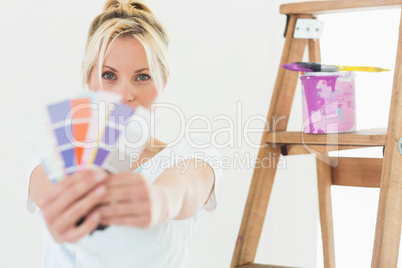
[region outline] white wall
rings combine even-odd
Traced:
[[[347,65],[358,65],[377,66],[391,69],[391,72],[383,73],[356,73],[356,94],[357,128],[361,129],[386,127],[388,122],[388,111],[391,94],[399,24],[400,10],[385,10],[374,12],[366,12],[346,13],[338,16],[332,15],[321,16],[320,20],[325,21],[324,32],[322,40],[322,62],[337,63]],[[379,189],[346,187],[332,186],[336,261],[337,267],[369,267],[371,262],[379,193]],[[356,154],[359,156],[371,155],[375,157],[382,157],[382,149],[378,149]]]
[[[148,0],[155,12],[167,28],[171,41],[172,76],[165,94],[160,100],[179,106],[187,118],[202,114],[211,119],[213,131],[229,127],[224,121],[212,121],[216,115],[226,115],[233,119],[235,130],[233,137],[236,146],[222,149],[221,154],[233,160],[236,153],[243,157],[248,154],[251,158],[257,155],[258,149],[249,145],[239,130],[244,130],[246,119],[256,115],[266,118],[284,41],[285,16],[279,14],[279,5],[287,1],[216,1]],[[0,169],[0,209],[3,213],[0,219],[0,267],[41,267],[41,231],[38,217],[29,215],[24,211],[25,197],[22,158],[26,143],[15,123],[16,116],[24,108],[57,95],[69,95],[80,89],[80,68],[87,30],[93,17],[101,11],[104,1],[68,1],[52,0],[30,1],[0,1],[0,23],[2,30],[0,49],[0,76],[2,80],[0,92],[2,131]],[[283,159],[284,168],[278,171],[257,256],[255,262],[304,267],[322,267],[317,219],[318,211],[315,166],[315,159],[311,156],[294,156]],[[215,213],[204,214],[194,238],[188,267],[229,267],[254,167],[238,168],[232,163],[225,171],[218,189],[218,207]],[[348,16],[341,21],[329,16],[321,17],[326,21],[322,43],[324,62],[339,64],[375,65],[394,68],[393,58],[396,42],[392,35],[397,33],[399,12],[388,11],[375,15],[364,12],[360,15],[376,17],[369,24],[365,24]],[[376,190],[350,191],[344,188],[333,188],[337,264],[341,267],[366,267],[370,264],[378,195]],[[382,74],[358,75],[356,82],[357,90],[358,128],[385,127],[393,73]],[[156,133],[157,138],[166,142],[172,141],[177,134],[178,118],[174,113],[158,113],[159,123]],[[301,125],[301,92],[298,86],[289,123],[290,130],[299,130]],[[231,138],[227,132],[216,137],[221,145]],[[250,134],[250,141],[259,145],[261,133]],[[360,34],[356,42],[351,40],[360,32],[373,37],[366,42]],[[345,39],[329,32],[351,31]],[[263,128],[263,122],[256,120],[250,125],[254,128]],[[385,28],[378,28],[378,22],[386,24]],[[373,96],[371,102],[365,95]],[[192,126],[204,127],[201,123]]]

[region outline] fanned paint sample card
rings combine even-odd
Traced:
[[[45,107],[39,107],[30,111],[20,118],[19,122],[29,142],[37,156],[41,159],[42,164],[50,180],[54,183],[61,181],[67,176],[81,170],[103,168],[112,173],[118,173],[131,170],[131,166],[138,158],[149,139],[150,120],[151,114],[146,108],[139,106],[135,110],[121,102],[121,95],[104,91],[82,94],[73,99],[69,99],[50,104]]]

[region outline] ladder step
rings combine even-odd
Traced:
[[[313,15],[337,13],[351,11],[373,10],[376,9],[376,10],[388,8],[400,8],[402,4],[402,0],[388,0],[384,1],[372,0],[339,0],[337,1],[315,1],[303,2],[288,4],[284,4],[280,6],[280,13],[289,15],[294,14],[309,14]]]
[[[348,186],[365,187],[375,187],[379,188],[381,183],[381,175],[382,171],[383,159],[373,158],[358,158],[343,157],[335,159],[331,157],[331,161],[337,161],[337,165],[333,165],[331,168],[332,178],[332,185]]]
[[[386,138],[386,129],[371,129],[367,130],[362,130],[350,132],[329,134],[308,134],[301,132],[289,132],[285,131],[277,132],[270,132],[266,134],[266,142],[274,144],[294,144],[317,145],[331,145],[346,146],[350,145],[355,146],[385,146]]]
[[[325,154],[334,151],[338,151],[355,149],[359,149],[371,147],[372,146],[356,145],[350,145],[346,146],[346,145],[342,146],[336,145],[309,145],[307,146],[303,144],[284,144],[286,145],[281,145],[281,154],[285,156],[292,155],[310,154],[315,153]]]
[[[297,268],[295,267],[282,266],[272,265],[259,264],[253,263],[248,263],[250,264],[246,264],[239,266],[234,267],[237,268]]]

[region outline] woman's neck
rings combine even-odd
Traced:
[[[132,164],[132,171],[139,167],[139,166],[143,164],[153,157],[161,151],[167,146],[167,144],[156,139],[152,137],[150,137],[152,138],[148,141],[138,159],[138,160],[133,163]]]

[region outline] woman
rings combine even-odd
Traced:
[[[152,163],[139,172],[109,175],[102,170],[77,172],[56,185],[50,183],[42,166],[35,162],[30,177],[28,204],[30,211],[41,211],[46,227],[44,231],[44,267],[184,267],[194,228],[202,209],[212,211],[216,206],[214,187],[221,174],[218,167],[201,160],[219,156],[215,149],[202,150],[202,154],[195,154],[195,150],[183,140],[172,146],[155,140],[158,146],[153,146],[149,143],[137,162],[133,164],[133,170],[147,160]],[[124,103],[135,108],[141,105],[149,109],[166,84],[169,72],[167,57],[168,40],[163,27],[145,4],[138,1],[115,1],[106,2],[103,12],[95,18],[90,28],[83,67],[83,82],[93,91],[102,89],[122,94]],[[159,166],[160,161],[151,160],[168,158],[171,164],[167,167]],[[172,153],[182,156],[181,161],[171,159]],[[94,231],[99,224],[110,226],[106,229]],[[75,224],[85,216],[84,223]]]

